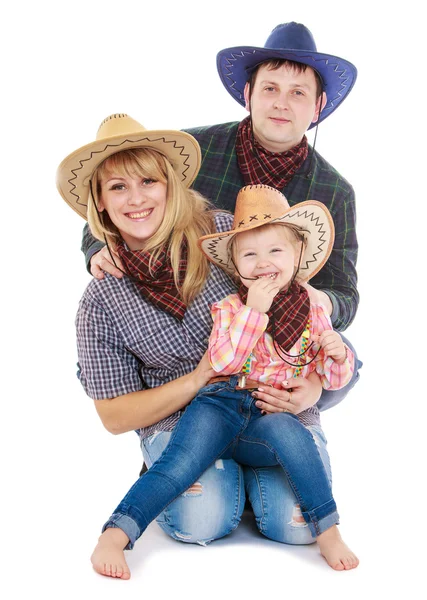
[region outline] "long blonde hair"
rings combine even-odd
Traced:
[[[147,148],[138,148],[123,151],[110,156],[96,169],[92,177],[93,201],[89,200],[88,207],[88,221],[92,234],[99,240],[115,245],[122,240],[119,230],[112,222],[106,210],[98,212],[94,204],[99,202],[101,191],[101,180],[107,171],[116,173],[122,176],[139,177],[162,182],[167,185],[167,194],[164,218],[159,228],[152,237],[145,241],[143,250],[150,253],[150,266],[158,257],[161,251],[169,249],[175,282],[184,302],[188,305],[202,289],[209,273],[209,262],[197,245],[198,238],[214,231],[213,213],[209,202],[200,194],[184,187],[167,158],[157,151]],[[185,242],[187,246],[187,269],[181,288],[177,279],[178,269]]]

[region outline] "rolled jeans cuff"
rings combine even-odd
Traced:
[[[312,537],[315,538],[334,525],[339,524],[339,515],[334,500],[331,500],[314,511],[302,511],[302,514],[309,527]]]
[[[132,550],[134,546],[135,542],[141,535],[140,529],[135,521],[129,516],[118,513],[114,513],[110,518],[104,525],[102,529],[102,532],[109,528],[119,528],[126,534],[129,539],[129,543],[127,545],[123,550]]]

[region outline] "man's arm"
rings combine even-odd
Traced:
[[[94,254],[98,252],[103,248],[105,244],[93,237],[89,227],[88,223],[86,223],[83,230],[81,249],[85,256],[86,263],[86,267],[89,273],[91,273],[90,262]]]
[[[336,203],[336,210],[333,214],[335,226],[335,240],[333,250],[327,263],[322,269],[309,283],[319,290],[327,294],[332,304],[331,320],[334,328],[339,331],[344,331],[352,322],[356,314],[359,302],[359,294],[357,288],[357,273],[356,269],[358,246],[356,232],[356,220],[354,192],[352,190]]]
[[[123,266],[114,248],[110,248],[111,253],[114,255],[114,258],[117,268],[112,261],[110,253],[104,243],[94,238],[87,223],[86,224],[83,231],[81,250],[85,255],[87,271],[98,279],[103,279],[105,271],[117,278],[121,278],[123,275]]]

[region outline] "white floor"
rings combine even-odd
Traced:
[[[91,403],[71,379],[67,393],[78,398],[70,414],[64,416],[64,408],[56,408],[58,429],[51,426],[55,403],[62,402],[59,396],[49,402],[50,418],[45,424],[38,408],[38,427],[34,431],[28,422],[27,453],[21,454],[19,467],[15,461],[15,494],[11,499],[13,510],[5,512],[5,539],[11,541],[12,561],[0,585],[8,590],[6,598],[28,598],[36,593],[45,598],[71,599],[132,597],[187,598],[254,598],[294,595],[304,598],[346,599],[405,597],[413,599],[423,598],[423,533],[422,499],[419,506],[411,500],[411,480],[416,474],[416,456],[412,467],[405,468],[412,442],[411,432],[394,409],[387,415],[367,394],[369,371],[367,375],[344,403],[323,415],[323,424],[328,436],[334,477],[334,491],[341,515],[341,531],[344,538],[360,557],[360,568],[350,572],[333,572],[321,557],[316,546],[302,547],[285,546],[265,539],[258,532],[250,513],[246,512],[239,528],[229,536],[206,547],[188,545],[171,540],[153,523],[131,553],[126,553],[133,576],[127,583],[96,575],[88,561],[102,524],[137,474],[140,464],[137,435],[113,437],[102,429]],[[20,522],[7,514],[22,515]]]

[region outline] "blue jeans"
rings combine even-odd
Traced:
[[[318,448],[312,434],[294,415],[284,413],[262,416],[250,392],[236,389],[238,378],[234,375],[229,382],[219,382],[202,389],[196,398],[189,406],[175,428],[166,449],[155,463],[134,485],[116,509],[103,528],[118,526],[129,536],[129,549],[150,523],[174,500],[189,488],[216,461],[234,458],[238,463],[256,468],[262,468],[280,465],[284,472],[299,504],[303,518],[308,524],[313,538],[338,522],[338,516],[330,485],[330,481]]]

